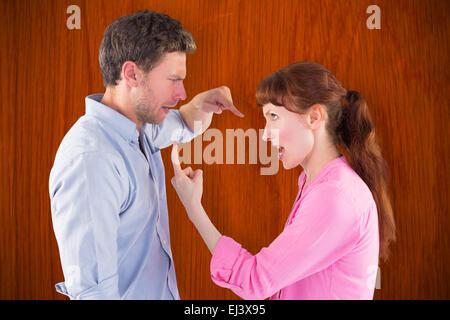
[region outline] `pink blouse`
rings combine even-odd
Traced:
[[[379,242],[377,208],[369,188],[353,169],[348,164],[344,155],[329,162],[309,184],[303,187],[306,177],[304,170],[299,177],[299,193],[283,231],[268,247],[263,248],[254,256],[231,238],[223,236],[219,239],[211,260],[210,268],[212,280],[218,285],[230,289],[244,299],[264,299],[269,297],[273,299],[373,299],[378,262]]]

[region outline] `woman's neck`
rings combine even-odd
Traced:
[[[341,156],[342,156],[334,146],[321,151],[318,150],[312,154],[302,166],[305,172],[307,179],[306,177],[305,185],[309,184],[320,172],[329,162]]]

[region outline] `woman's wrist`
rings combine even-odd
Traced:
[[[206,214],[200,201],[199,201],[191,203],[189,206],[188,206],[185,208],[188,214],[188,216],[191,222],[195,225],[201,217],[202,215],[206,215]]]
[[[205,243],[212,255],[218,242],[222,235],[216,228],[209,218],[207,214],[204,209],[200,203],[190,208],[191,212],[190,213],[190,219],[193,224],[200,234]]]

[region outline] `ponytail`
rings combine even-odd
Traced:
[[[379,227],[380,245],[380,256],[385,262],[389,255],[389,243],[396,240],[395,229],[396,230],[392,207],[388,195],[387,184],[388,168],[375,137],[375,130],[367,104],[362,95],[356,91],[348,91],[345,97],[346,103],[342,104],[340,120],[337,130],[337,139],[338,145],[342,147],[346,153],[346,157],[354,171],[359,175],[368,186],[371,191],[377,206]]]

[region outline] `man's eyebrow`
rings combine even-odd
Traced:
[[[169,75],[169,77],[174,78],[181,80],[183,80],[186,78],[184,77],[183,77],[177,74],[173,74]]]

